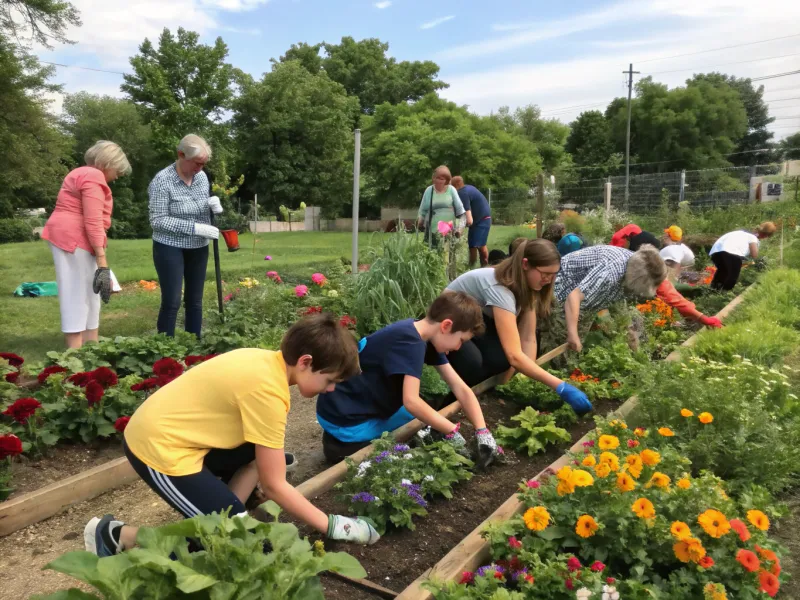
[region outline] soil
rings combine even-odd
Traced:
[[[777,522],[774,532],[770,532],[777,541],[787,548],[788,552],[782,558],[781,564],[783,573],[788,575],[787,579],[782,583],[779,594],[780,598],[795,599],[800,598],[800,537],[797,532],[800,528],[800,492],[795,491],[786,497],[780,499],[788,506],[789,511],[786,517]]]

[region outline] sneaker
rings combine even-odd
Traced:
[[[84,541],[86,551],[96,554],[99,557],[107,557],[119,554],[123,550],[119,540],[114,540],[111,534],[111,530],[116,527],[124,525],[124,523],[114,519],[113,515],[106,515],[101,518],[94,517],[87,524],[84,530]]]
[[[297,469],[298,463],[293,453],[285,452],[286,472],[289,473],[294,471]]]

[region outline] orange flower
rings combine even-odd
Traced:
[[[617,389],[621,387],[621,386],[620,382],[616,381],[612,381],[611,384],[612,389]]]
[[[569,481],[561,480],[558,484],[556,490],[559,496],[562,496],[572,494],[575,490],[574,484]]]
[[[628,492],[634,490],[636,486],[634,479],[626,473],[622,472],[617,475],[617,480],[616,485],[619,490],[623,492]]]
[[[687,478],[683,478],[679,480],[678,480],[676,484],[679,488],[685,490],[690,488],[691,486],[691,481]]]
[[[700,422],[704,424],[708,424],[712,423],[714,419],[712,414],[708,412],[703,412],[699,414],[698,418]]]
[[[666,326],[668,320],[664,319],[657,319],[653,321],[653,325],[657,327],[662,327]]]
[[[673,545],[673,550],[677,558],[682,562],[686,563],[690,562],[699,563],[706,555],[706,550],[698,539],[690,537],[686,539],[678,542]]]
[[[747,518],[752,525],[759,529],[763,531],[767,531],[769,529],[770,523],[768,518],[762,511],[758,510],[749,510],[747,513]]]
[[[719,538],[726,534],[730,531],[731,527],[727,519],[724,514],[716,510],[708,509],[698,517],[698,522],[707,534],[714,538]]]
[[[715,563],[715,561],[709,556],[704,556],[698,563],[699,566],[705,569],[711,568]]]
[[[776,576],[780,576],[781,572],[781,566],[779,562],[774,562],[776,563],[773,563],[770,569],[771,573]]]
[[[641,451],[640,456],[643,463],[648,466],[655,466],[660,462],[661,458],[659,453],[649,449]]]
[[[645,498],[640,498],[631,506],[632,510],[639,518],[648,519],[654,517],[656,513],[653,505],[651,501]]]
[[[673,546],[673,550],[675,555],[681,562],[686,563],[690,562],[690,559],[688,549],[688,544],[684,541],[678,541]]]
[[[546,508],[542,506],[538,506],[530,508],[524,513],[523,518],[526,526],[533,531],[542,531],[547,527],[550,521],[550,515]]]
[[[684,522],[680,521],[676,521],[672,523],[670,530],[671,534],[679,541],[684,541],[692,537],[690,527]]]
[[[766,593],[771,597],[775,597],[775,596],[779,590],[780,586],[778,578],[772,573],[762,570],[759,575],[759,580],[760,590]]]
[[[582,465],[586,467],[592,467],[594,466],[598,463],[593,455],[586,455],[582,461]]]
[[[600,464],[608,464],[611,470],[615,472],[619,470],[619,461],[618,457],[614,453],[608,452],[601,452],[599,459]]]
[[[692,411],[685,408],[682,408],[680,412],[681,416],[686,418],[691,417],[695,414]]]
[[[608,477],[611,472],[611,466],[607,463],[599,463],[594,467],[596,475],[600,478],[604,478]]]
[[[641,456],[636,454],[626,456],[626,463],[625,470],[631,474],[631,476],[637,479],[640,477],[643,467],[643,462]]]
[[[586,471],[578,469],[572,471],[569,481],[573,486],[578,487],[587,487],[593,485],[594,481],[593,477]]]
[[[589,515],[582,515],[577,522],[575,530],[578,535],[584,538],[588,538],[593,536],[599,528],[599,526],[593,517]]]
[[[741,542],[746,542],[750,539],[751,535],[744,522],[738,519],[732,519],[729,521],[731,528],[739,535]]]
[[[557,479],[561,481],[569,481],[571,477],[572,473],[572,469],[568,466],[563,466],[556,474]]]
[[[770,562],[779,562],[778,556],[771,550],[755,545],[755,549],[759,556],[763,559]]]
[[[620,427],[623,429],[628,429],[628,425],[623,421],[621,421],[616,419],[609,422],[609,426],[614,427]]]
[[[669,486],[671,481],[670,477],[663,473],[659,472],[655,472],[652,476],[646,487],[650,487],[655,486],[662,489],[667,489]]]
[[[672,437],[676,434],[669,428],[667,427],[663,427],[658,429],[658,433],[663,436],[666,437]]]
[[[647,437],[648,434],[646,429],[640,427],[636,427],[638,428],[635,428],[634,433],[637,437]]]
[[[619,440],[616,436],[608,435],[601,435],[598,442],[598,445],[601,450],[611,450],[615,449],[619,447]]]
[[[760,562],[756,554],[751,551],[744,549],[739,549],[736,555],[736,559],[748,572],[754,572],[758,570],[760,566]]]

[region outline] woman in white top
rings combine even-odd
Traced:
[[[718,239],[711,249],[709,253],[717,269],[710,285],[713,289],[726,290],[731,290],[738,281],[742,264],[745,258],[757,259],[760,240],[770,237],[776,231],[776,225],[771,222],[763,222],[752,233],[744,230],[739,230],[727,233]]]

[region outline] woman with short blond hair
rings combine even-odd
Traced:
[[[84,156],[86,166],[76,168],[66,175],[58,195],[55,207],[40,236],[49,241],[54,261],[58,287],[62,329],[68,348],[80,348],[86,341],[97,341],[101,298],[108,303],[112,289],[111,275],[106,257],[107,231],[111,225],[113,198],[108,184],[119,177],[130,174],[132,169],[122,149],[115,142],[100,140],[88,149]]]

